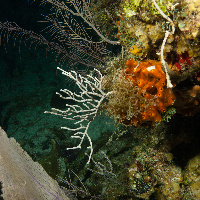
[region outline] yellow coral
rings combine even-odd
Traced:
[[[141,47],[140,49],[135,45],[134,45],[130,48],[130,52],[134,55],[138,55],[137,54],[142,52],[142,51]]]

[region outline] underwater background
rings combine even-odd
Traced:
[[[121,116],[125,113],[120,114],[121,120],[117,121],[114,112],[116,104],[111,104],[113,99],[107,99],[99,109],[96,118],[92,121],[87,133],[92,140],[94,152],[90,164],[86,165],[88,158],[86,154],[88,143],[84,142],[81,149],[67,150],[67,148],[77,146],[79,142],[72,138],[73,131],[60,129],[71,125],[71,122],[60,117],[44,113],[52,108],[65,109],[65,103],[71,104],[70,100],[64,100],[55,94],[60,90],[67,88],[71,91],[75,92],[77,88],[73,81],[63,76],[57,67],[61,65],[66,70],[74,70],[84,75],[90,74],[93,68],[82,64],[74,66],[69,65],[68,60],[63,63],[56,61],[56,54],[46,50],[46,46],[42,44],[35,47],[34,43],[24,41],[13,34],[11,39],[7,44],[6,35],[0,33],[1,37],[0,56],[0,125],[9,137],[14,137],[19,144],[31,157],[35,161],[41,164],[48,174],[54,179],[58,181],[61,186],[70,190],[79,199],[106,199],[110,200],[147,199],[200,199],[200,122],[199,105],[196,105],[194,115],[184,116],[181,109],[177,107],[182,112],[176,113],[173,109],[161,114],[162,120],[143,125],[142,121],[137,128],[134,123],[130,124]],[[36,21],[44,21],[43,15],[49,14],[49,6],[40,6],[40,1],[29,2],[23,1],[1,0],[0,15],[0,22],[14,22],[22,28],[38,33],[49,24]],[[126,63],[126,59],[121,60],[121,47],[108,45],[108,49],[113,53],[106,59],[113,63],[107,68]],[[186,92],[197,83],[191,82],[189,78],[178,84],[177,91]],[[132,45],[133,54],[141,53],[136,46]],[[112,33],[110,37],[117,34],[118,30],[111,29]],[[121,30],[121,39],[126,31]],[[137,58],[142,55],[135,55],[130,58]],[[127,49],[127,39],[123,41]],[[66,181],[70,176],[71,182]],[[50,39],[47,33],[45,38]],[[194,93],[199,97],[200,93]],[[106,27],[102,29],[105,33]],[[114,61],[114,54],[117,59]],[[73,188],[69,183],[74,184]],[[106,109],[110,106],[110,110]]]

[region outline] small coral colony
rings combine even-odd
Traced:
[[[112,17],[118,19],[117,24],[118,31],[117,36],[123,49],[121,57],[116,57],[108,63],[108,75],[104,78],[112,82],[107,85],[107,90],[114,90],[107,105],[107,111],[112,115],[120,122],[127,125],[141,126],[152,125],[160,121],[168,109],[176,109],[176,113],[180,113],[186,116],[192,116],[199,111],[200,91],[199,55],[200,15],[200,1],[188,0],[181,1],[177,0],[173,1],[157,1],[157,5],[161,10],[160,12],[153,3],[153,1],[143,1],[127,0],[119,3],[117,9]],[[168,88],[166,78],[167,76],[163,66],[163,61],[167,66],[169,77],[173,86]],[[106,15],[108,19],[100,12],[101,16],[97,19],[101,20],[103,15],[104,17],[100,23],[108,23],[110,15]],[[108,8],[104,8],[109,10],[105,13],[114,13]],[[169,35],[165,37],[168,31]]]

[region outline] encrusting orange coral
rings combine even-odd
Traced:
[[[149,102],[148,105],[140,105],[142,111],[137,116],[133,116],[129,121],[129,124],[140,125],[147,122],[151,122],[151,124],[161,121],[161,113],[166,111],[167,107],[173,105],[175,98],[174,94],[172,93],[172,89],[166,87],[166,77],[164,73],[161,68],[161,62],[153,60],[149,60],[140,62],[135,61],[131,59],[126,62],[127,67],[124,72],[125,79],[129,79],[132,83],[135,86],[139,89],[137,93],[145,98]],[[132,99],[134,105],[134,98],[133,100]]]

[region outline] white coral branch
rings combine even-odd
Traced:
[[[64,94],[57,93],[62,99],[69,100],[73,100],[75,104],[73,105],[66,104],[67,109],[63,111],[59,109],[53,108],[51,112],[46,111],[45,113],[51,113],[49,114],[59,115],[68,120],[71,120],[75,126],[79,125],[77,128],[63,127],[60,128],[65,129],[72,131],[76,131],[72,138],[80,139],[80,142],[78,146],[70,148],[67,148],[67,150],[72,149],[76,149],[81,148],[83,142],[86,137],[89,142],[89,146],[86,148],[90,149],[89,159],[87,164],[89,164],[93,152],[93,148],[92,141],[88,133],[89,126],[96,116],[99,108],[102,102],[106,97],[112,93],[112,92],[105,93],[101,88],[101,85],[103,77],[99,70],[95,69],[93,70],[96,72],[96,76],[87,75],[86,78],[74,71],[68,72],[58,67],[58,69],[62,71],[62,74],[66,76],[75,81],[76,84],[80,90],[80,93],[78,94],[67,89],[59,90]],[[63,97],[63,94],[68,95]]]
[[[167,39],[170,34],[174,34],[175,30],[175,26],[172,20],[162,11],[158,5],[155,0],[152,0],[152,1],[156,8],[162,16],[164,18],[167,20],[168,20],[172,27],[172,31],[171,32],[167,30],[166,30],[164,39],[163,40],[161,47],[161,54],[160,52],[161,58],[161,62],[164,68],[166,76],[167,82],[167,88],[172,88],[173,86],[171,82],[167,67],[166,64],[167,66],[167,64],[164,59],[164,49]]]

